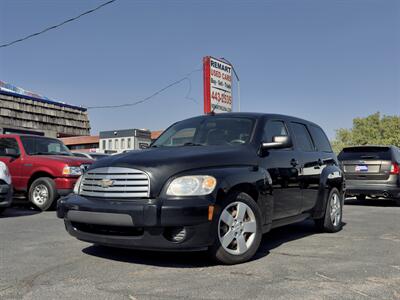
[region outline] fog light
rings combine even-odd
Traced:
[[[165,238],[170,241],[172,242],[176,242],[176,243],[184,241],[186,237],[186,229],[183,227],[170,227],[172,228],[167,228],[164,233]]]

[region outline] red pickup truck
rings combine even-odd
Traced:
[[[5,134],[7,135],[0,135],[0,161],[3,161],[8,167],[11,174],[15,193],[24,193],[31,202],[41,210],[47,210],[55,204],[58,197],[68,194],[72,191],[75,183],[84,170],[94,161],[89,159],[74,157],[66,146],[58,139],[39,136]]]

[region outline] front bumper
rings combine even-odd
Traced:
[[[400,198],[400,187],[396,185],[383,183],[379,184],[379,183],[370,184],[366,182],[359,182],[347,180],[346,183],[346,195],[352,196],[363,195],[382,197],[387,197]]]
[[[82,197],[78,195],[72,194],[59,199],[57,213],[58,217],[64,219],[66,230],[73,236],[80,240],[96,244],[125,248],[160,250],[199,250],[207,248],[213,241],[212,229],[213,223],[208,220],[209,205],[213,205],[214,201],[211,196],[189,198],[182,200],[154,199],[116,200],[110,199]],[[178,242],[171,240],[171,232],[185,228],[185,238]]]
[[[13,196],[13,189],[11,185],[5,184],[1,184],[0,187],[0,208],[8,207],[11,205]]]

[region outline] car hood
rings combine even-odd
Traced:
[[[33,156],[37,162],[46,162],[51,161],[58,162],[66,164],[73,166],[79,166],[82,164],[92,164],[94,160],[71,156],[57,155],[35,155],[37,156]]]
[[[91,165],[90,169],[105,167],[122,167],[138,169],[144,171],[150,176],[152,189],[153,194],[160,191],[166,180],[179,173],[196,169],[233,166],[257,165],[257,158],[256,151],[251,145],[241,145],[239,146],[196,146],[172,147],[150,148],[113,156],[97,161]]]

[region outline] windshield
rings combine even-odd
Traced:
[[[192,119],[179,122],[175,124],[168,129],[153,143],[152,147],[165,147],[188,146],[225,145],[240,145],[249,143],[254,124],[254,120],[250,118],[238,117],[221,117],[208,117]]]
[[[21,136],[21,140],[25,150],[28,155],[65,155],[70,156],[72,155],[68,148],[60,141],[56,139],[41,137]]]

